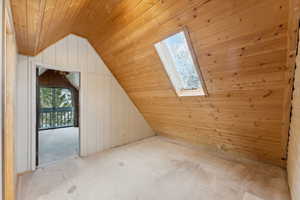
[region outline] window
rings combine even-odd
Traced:
[[[167,73],[175,89],[178,96],[202,96],[206,95],[206,91],[204,83],[192,49],[191,47],[189,38],[186,30],[183,30],[155,44],[155,47]]]

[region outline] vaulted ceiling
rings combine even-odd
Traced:
[[[87,38],[97,51],[115,76],[155,131],[162,134],[182,138],[189,141],[214,146],[222,150],[241,153],[256,159],[270,162],[281,165],[286,154],[287,127],[289,123],[286,119],[289,100],[288,92],[291,88],[287,58],[288,0],[154,0],[11,0],[12,2],[19,52],[28,55],[35,55],[43,49],[68,34],[73,33]],[[179,30],[184,26],[187,26],[208,89],[209,97],[177,97],[156,53],[152,44]]]
[[[17,44],[20,53],[27,55],[35,55],[45,48],[67,35],[72,31],[72,27],[75,22],[78,15],[83,8],[86,4],[88,0],[11,0],[11,3],[16,33]]]
[[[99,40],[99,37],[109,33],[105,31],[111,28],[114,32],[122,25],[127,24],[146,11],[155,5],[159,5],[164,3],[160,0],[77,0],[11,0],[14,21],[16,29],[19,52],[26,55],[35,55],[45,48],[69,34],[72,33],[86,37],[92,40]]]

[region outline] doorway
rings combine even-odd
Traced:
[[[79,108],[80,76],[79,72],[71,72],[48,69],[42,67],[38,67],[36,73],[36,123],[36,166],[41,166],[45,165],[72,157],[75,157],[79,155]]]

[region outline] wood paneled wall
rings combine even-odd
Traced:
[[[32,113],[33,102],[32,97],[33,90],[32,83],[32,63],[38,63],[43,65],[58,66],[56,69],[60,69],[64,71],[75,71],[80,72],[81,79],[80,100],[81,115],[80,126],[80,140],[81,155],[84,156],[120,145],[139,140],[154,135],[153,131],[114,77],[86,39],[74,35],[70,35],[46,49],[34,57],[19,55],[17,71],[17,84],[18,88],[17,95],[17,149],[17,169],[18,173],[31,170],[34,160],[32,150],[34,146],[33,116]]]
[[[256,159],[283,166],[286,153],[286,146],[287,130],[283,133],[284,128],[289,122],[285,121],[286,109],[284,105],[287,97],[285,91],[291,87],[288,83],[287,50],[288,2],[284,0],[252,0],[242,1],[230,0],[226,1],[218,0],[168,0],[166,1],[143,1],[138,4],[129,6],[122,10],[116,8],[110,11],[110,16],[105,23],[98,23],[101,5],[91,0],[91,9],[86,11],[88,15],[92,16],[87,23],[79,24],[74,31],[78,34],[86,36],[105,62],[156,132],[165,135],[184,139],[194,143],[212,146],[227,152],[235,152]],[[177,97],[172,88],[158,56],[155,51],[153,44],[170,34],[180,30],[183,26],[187,26],[208,89],[209,97]]]
[[[3,50],[4,62],[2,62],[3,66],[3,88],[3,93],[1,98],[3,98],[3,114],[1,118],[3,117],[3,133],[3,146],[4,144],[3,153],[3,178],[1,181],[4,194],[3,197],[4,200],[15,200],[16,185],[17,181],[16,181],[15,158],[16,160],[15,151],[15,141],[16,107],[16,69],[17,51],[17,47],[15,37],[15,31],[13,25],[10,3],[8,0],[4,0],[4,6],[0,8],[0,9],[4,9],[4,27],[4,33],[3,42],[0,47],[4,49]]]
[[[66,1],[63,6],[57,6],[58,1],[37,1],[39,6],[33,6],[33,0],[24,0],[14,3],[14,15],[17,28],[18,44],[25,48],[24,52],[36,54],[44,45],[43,41],[53,42],[57,36],[70,32],[86,37],[100,55],[127,93],[155,131],[165,135],[184,139],[194,143],[208,145],[227,152],[234,152],[256,159],[279,165],[285,165],[289,119],[291,88],[292,84],[290,80],[293,74],[288,63],[287,39],[289,0],[225,0],[118,0],[114,1],[98,0],[78,1],[77,6],[70,6],[75,0]],[[209,97],[186,97],[178,98],[174,92],[158,56],[152,44],[179,30],[184,26],[187,26],[208,89]],[[33,43],[25,38],[38,38],[31,24],[32,19],[29,11],[45,7],[42,18],[37,17],[36,21],[43,25],[37,27],[47,27],[39,37],[44,39],[36,41],[34,49],[26,46],[24,42]],[[19,10],[27,10],[27,23],[21,16]],[[74,15],[65,14],[71,11]]]

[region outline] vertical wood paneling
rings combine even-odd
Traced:
[[[111,144],[112,146],[116,146],[118,145],[118,141],[119,137],[118,137],[120,133],[118,131],[120,127],[120,119],[119,121],[120,115],[120,111],[119,106],[120,106],[119,102],[120,100],[119,96],[118,88],[114,79],[112,79],[112,99],[111,104],[112,102],[112,108],[111,113],[112,111],[111,120],[115,121],[114,122],[115,126],[112,126],[112,137]]]
[[[103,140],[104,144],[103,143],[103,148],[106,149],[110,147],[112,143],[111,141],[112,125],[112,101],[112,77],[110,76],[104,76],[104,82],[103,80],[104,86],[104,90],[102,94],[100,94],[100,97],[103,101],[104,108],[102,110],[104,118],[103,120],[104,128]],[[105,94],[107,95],[102,95]]]
[[[17,179],[16,172],[16,158],[17,158],[15,153],[16,149],[16,115],[16,99],[17,101],[16,94],[17,90],[16,83],[16,78],[17,52],[17,48],[15,36],[15,32],[12,18],[10,1],[5,0],[3,5],[0,9],[3,9],[3,24],[4,31],[2,37],[3,35],[3,43],[0,45],[3,51],[1,56],[4,56],[1,66],[3,65],[2,74],[3,82],[3,92],[2,96],[3,100],[3,119],[3,126],[1,130],[1,134],[3,138],[3,178],[1,181],[1,185],[4,190],[4,195],[0,197],[1,199],[6,200],[15,200],[16,192]]]
[[[54,65],[66,67],[68,63],[68,39],[63,39],[54,44],[55,50],[55,63]]]
[[[44,50],[41,54],[41,60],[42,62],[40,63],[46,63],[50,65],[55,65],[56,55],[55,49],[56,51],[56,49],[54,45],[51,45],[51,46]],[[36,58],[32,59],[32,60],[36,60],[34,59]]]
[[[96,57],[95,52],[91,46],[89,44],[88,47],[88,57],[87,68],[87,72],[90,73],[96,73],[96,66],[95,68],[96,61]]]
[[[88,61],[88,50],[87,52],[88,45],[86,40],[80,39],[77,38],[78,42],[78,62],[79,66],[78,66],[81,72],[80,77],[81,75],[81,80],[80,85],[81,89],[80,94],[81,95],[80,104],[82,110],[86,110],[87,106],[84,102],[84,97],[86,97],[88,93],[87,92],[87,85],[88,78],[87,67],[86,65]],[[81,132],[87,132],[87,126],[86,126],[88,118],[87,112],[82,112],[81,114],[82,116],[80,121],[81,127]],[[81,135],[81,139],[80,143],[81,147],[84,146],[87,142],[87,136],[85,135]],[[87,152],[86,148],[81,148],[81,154],[86,156]]]
[[[95,153],[97,150],[98,129],[97,126],[98,126],[97,107],[97,83],[98,77],[94,74],[90,74],[88,77],[88,87],[87,94],[95,94],[93,95],[87,96],[86,101],[87,108],[86,110],[88,119],[86,125],[87,129],[87,133],[89,133],[87,136],[88,141],[87,144],[88,154]],[[93,136],[93,137],[90,136],[94,135]]]
[[[75,35],[71,35],[67,37],[68,41],[68,49],[67,51],[68,55],[68,59],[67,66],[78,66],[79,64],[78,62],[79,58],[78,51],[79,53],[78,41],[77,37]]]
[[[26,56],[19,55],[17,63],[17,75],[16,73],[17,81],[17,99],[22,99],[22,101],[17,101],[17,112],[21,113],[23,114],[17,115],[16,122],[17,122],[16,127],[17,136],[16,145],[17,158],[16,161],[17,172],[22,172],[27,170],[29,166],[27,162],[29,160],[27,152],[31,150],[28,146],[30,140],[30,136],[28,134],[30,122],[28,117],[25,113],[29,113],[29,108],[26,100],[28,100],[29,96],[28,89],[29,89],[28,85],[29,81],[27,63],[28,65],[28,57]]]
[[[29,73],[31,67],[30,61],[51,65],[66,67],[72,70],[79,70],[81,73],[81,99],[80,106],[83,111],[81,117],[81,146],[86,148],[82,149],[82,155],[86,156],[115,146],[120,145],[153,135],[154,133],[143,118],[120,85],[107,68],[101,59],[90,44],[84,39],[74,35],[71,35],[51,46],[43,51],[36,57],[30,57],[19,55],[18,70],[19,79],[18,80],[18,85],[23,85],[19,89],[26,91],[30,90],[31,77],[23,77],[25,72]],[[30,138],[30,130],[24,129],[25,124],[29,127],[30,120],[26,121],[30,111],[28,108],[30,93],[24,91],[18,95],[24,95],[24,98],[18,98],[18,107],[17,111],[19,117],[17,134],[19,143],[17,152],[18,158],[18,173],[30,170],[30,161],[28,157],[30,153],[30,141],[26,141]]]
[[[97,115],[98,121],[98,136],[99,134],[97,141],[98,142],[97,147],[97,151],[100,151],[104,149],[104,117],[105,119],[104,110],[105,105],[104,103],[105,99],[103,98],[101,98],[101,93],[97,93],[97,111],[98,117]],[[104,81],[105,81],[104,77],[103,76],[99,79],[98,80],[97,89],[100,91],[106,91],[104,87],[105,87]]]

